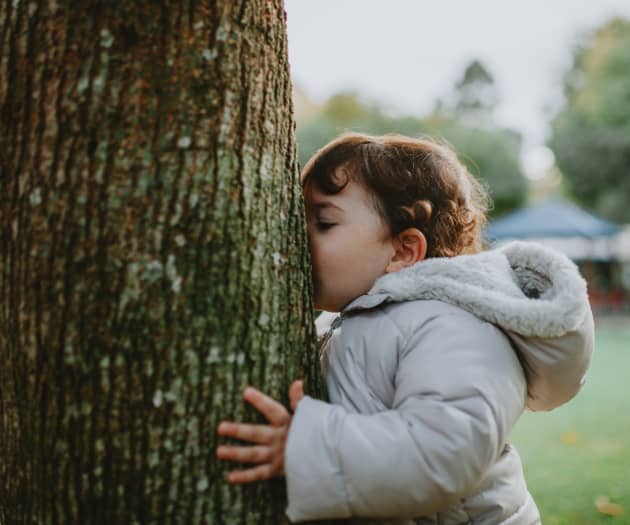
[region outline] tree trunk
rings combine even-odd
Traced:
[[[216,426],[222,418],[252,419],[241,399],[242,388],[251,383],[284,400],[289,381],[302,376],[317,394],[317,360],[313,345],[309,264],[297,170],[282,0],[29,0],[1,0],[0,11],[0,524],[276,524],[285,522],[283,481],[231,488],[222,480],[226,467],[215,460]]]

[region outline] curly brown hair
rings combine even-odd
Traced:
[[[425,138],[413,138],[395,134],[376,136],[354,133],[346,133],[333,140],[318,151],[306,164],[301,175],[304,193],[313,183],[318,190],[330,195],[338,193],[352,180],[364,185],[374,197],[373,203],[393,236],[410,227],[418,228],[427,238],[427,257],[449,257],[467,253],[475,253],[482,250],[482,231],[485,225],[489,199],[487,191],[469,172],[449,147]]]

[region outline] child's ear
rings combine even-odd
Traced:
[[[395,252],[385,270],[386,273],[393,273],[412,265],[426,257],[427,243],[425,236],[418,228],[408,228],[397,235],[393,240],[393,245]]]

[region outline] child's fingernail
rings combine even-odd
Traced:
[[[223,433],[227,431],[229,427],[229,424],[225,422],[221,422],[217,428],[218,432],[219,433]]]

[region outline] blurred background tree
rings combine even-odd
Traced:
[[[396,114],[382,105],[365,101],[357,92],[341,92],[333,95],[318,108],[299,88],[294,95],[296,103],[297,137],[300,162],[302,166],[316,150],[340,133],[351,130],[373,134],[398,133],[413,136],[425,135],[452,145],[472,173],[486,184],[490,191],[494,203],[493,216],[498,216],[523,204],[527,194],[527,183],[519,164],[521,137],[517,132],[499,126],[494,119],[494,110],[498,101],[498,97],[493,77],[481,62],[474,60],[467,65],[448,97],[437,102],[432,113],[427,116]]]
[[[586,40],[575,48],[572,66],[566,75],[564,89],[566,102],[554,119],[550,146],[555,153],[558,165],[569,185],[572,193],[582,204],[609,219],[624,222],[630,222],[630,209],[626,199],[630,192],[630,20],[613,19],[590,35]]]

